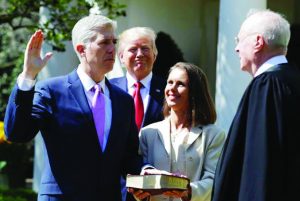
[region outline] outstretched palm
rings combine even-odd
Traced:
[[[51,57],[53,53],[47,53],[44,58],[41,58],[40,53],[41,55],[41,49],[43,41],[43,34],[41,30],[37,30],[31,37],[27,45],[25,53],[24,62],[24,67],[23,71],[24,75],[25,76],[29,78],[34,79],[36,76],[46,64]]]

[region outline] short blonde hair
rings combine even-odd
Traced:
[[[154,30],[148,27],[134,27],[124,31],[119,35],[118,50],[118,54],[122,53],[123,52],[128,39],[134,36],[140,37],[144,37],[148,38],[151,42],[151,43],[153,50],[154,55],[157,56],[158,53],[157,48],[155,42],[156,38],[156,34]]]

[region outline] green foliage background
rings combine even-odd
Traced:
[[[0,122],[4,119],[5,110],[9,95],[19,73],[21,72],[23,63],[23,54],[30,36],[36,29],[42,29],[44,33],[46,42],[52,46],[54,50],[61,51],[65,51],[63,42],[71,39],[71,31],[74,25],[81,17],[89,14],[89,9],[93,7],[96,2],[102,13],[113,19],[117,17],[126,15],[125,8],[127,6],[118,3],[114,0],[31,0],[0,0]],[[40,15],[40,7],[47,9],[47,20],[41,24]]]
[[[32,190],[26,189],[6,189],[0,188],[0,201],[35,201],[37,196]]]

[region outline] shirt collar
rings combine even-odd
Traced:
[[[150,89],[151,81],[153,75],[151,71],[144,79],[140,80],[140,81],[143,85],[143,86],[149,90]],[[134,77],[132,76],[127,72],[126,74],[127,80],[128,88],[130,88],[134,86],[134,82],[135,83],[138,81],[134,79],[136,78],[132,78]]]
[[[283,55],[279,55],[274,57],[273,57],[268,60],[259,67],[254,76],[255,77],[256,77],[261,74],[263,73],[273,66],[283,63],[287,63],[288,62],[285,56]]]
[[[90,91],[90,89],[94,87],[96,84],[100,85],[102,89],[104,94],[105,94],[106,87],[105,86],[105,78],[101,81],[98,83],[97,83],[85,73],[81,67],[79,66],[77,69],[77,73],[82,83],[85,90],[86,91]]]

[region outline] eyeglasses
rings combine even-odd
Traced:
[[[259,33],[256,32],[248,34],[241,39],[237,36],[234,38],[235,42],[236,46],[237,45],[244,40],[250,36],[257,34]]]

